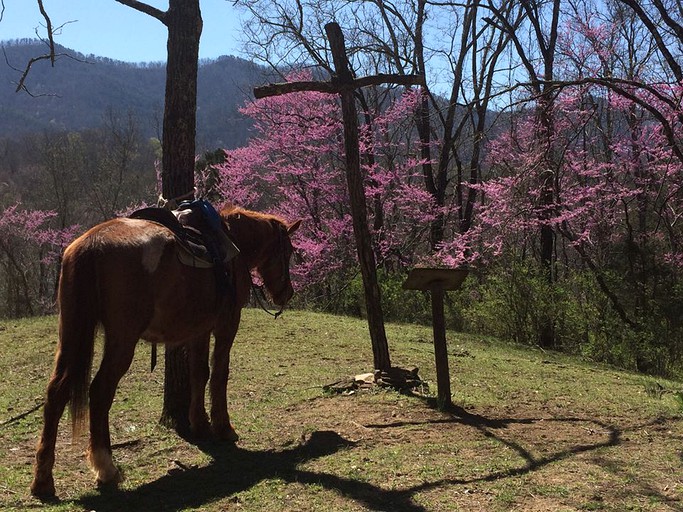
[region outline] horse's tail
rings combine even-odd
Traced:
[[[67,249],[63,260],[58,295],[58,302],[60,310],[59,325],[59,345],[57,354],[57,368],[70,392],[70,412],[74,438],[78,437],[87,425],[88,393],[94,348],[94,339],[99,317],[98,281],[95,252],[85,240],[80,240]]]

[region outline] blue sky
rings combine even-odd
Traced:
[[[147,62],[166,61],[166,28],[156,19],[120,4],[114,0],[44,0],[44,5],[55,27],[65,24],[56,39],[58,43],[84,54],[90,54],[130,62]],[[200,4],[204,23],[200,47],[200,58],[215,58],[222,55],[240,55],[238,14],[231,1],[221,0],[202,0]],[[43,20],[35,0],[4,0],[5,8],[3,19],[0,23],[0,40],[35,37],[36,26],[44,36]],[[147,3],[163,10],[167,9],[168,1],[148,0]]]

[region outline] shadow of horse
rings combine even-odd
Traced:
[[[315,431],[299,446],[279,451],[256,451],[246,450],[234,445],[216,443],[196,445],[213,458],[212,462],[206,466],[170,473],[154,481],[130,490],[118,490],[114,488],[101,488],[99,494],[84,496],[75,502],[87,510],[102,512],[126,510],[142,510],[170,512],[199,507],[237,494],[253,487],[263,480],[277,478],[290,483],[295,482],[306,485],[316,485],[333,490],[373,510],[404,512],[424,512],[425,508],[414,503],[410,492],[386,490],[371,484],[322,472],[307,471],[298,467],[303,463],[333,454],[341,450],[354,447],[355,443],[347,440],[333,431]]]

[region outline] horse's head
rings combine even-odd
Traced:
[[[291,282],[289,268],[293,247],[289,237],[299,228],[301,220],[289,224],[279,221],[273,221],[275,234],[266,251],[266,258],[258,265],[257,269],[274,304],[281,306],[285,306],[294,294]]]

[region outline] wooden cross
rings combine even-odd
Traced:
[[[391,365],[382,312],[380,291],[377,281],[376,264],[371,242],[371,235],[368,226],[363,177],[361,173],[358,136],[358,115],[353,92],[360,87],[390,83],[400,85],[424,85],[424,77],[411,75],[381,74],[358,78],[354,78],[347,58],[343,34],[337,23],[327,23],[325,30],[330,44],[335,70],[329,81],[307,81],[272,84],[255,88],[254,93],[256,98],[279,95],[293,92],[310,91],[339,94],[341,99],[346,157],[346,176],[351,205],[354,233],[363,281],[368,321],[373,352],[375,370],[385,373],[391,372]]]

